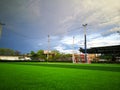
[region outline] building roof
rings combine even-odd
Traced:
[[[97,53],[105,54],[109,54],[120,55],[120,45],[114,45],[116,46],[111,46],[97,47],[93,47],[89,49],[87,49],[87,53],[92,54],[94,53],[99,54]],[[83,52],[84,54],[84,49],[80,52]]]

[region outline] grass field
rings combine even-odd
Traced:
[[[0,62],[0,90],[120,90],[120,65],[114,64],[81,64],[63,63],[45,63],[35,62],[37,63],[31,62],[4,62],[6,63]]]

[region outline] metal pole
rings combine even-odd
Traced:
[[[1,40],[2,32],[2,25],[0,23],[0,38]]]
[[[48,34],[48,46],[47,57],[47,62],[49,58],[49,54],[50,44],[50,36]]]
[[[83,24],[84,30],[84,36],[85,42],[84,42],[85,54],[85,58],[84,56],[85,59],[86,64],[87,62],[87,45],[86,32],[86,28],[87,24]]]
[[[2,26],[4,25],[6,25],[0,22],[0,39],[2,35]]]
[[[75,62],[74,59],[75,61],[74,50],[74,35],[73,37],[73,49],[72,60],[74,64]]]

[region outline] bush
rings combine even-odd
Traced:
[[[91,61],[91,63],[100,63],[113,64],[120,64],[120,61]]]

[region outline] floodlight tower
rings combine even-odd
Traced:
[[[84,27],[84,41],[85,39],[84,43],[85,53],[85,58],[84,56],[85,59],[86,64],[87,62],[87,45],[86,32],[86,28],[87,24],[83,24],[82,26]]]
[[[75,59],[74,52],[74,39],[75,37],[73,35],[73,50],[72,59],[73,63],[75,63]]]
[[[50,45],[50,35],[48,35],[48,46],[47,57],[47,61],[49,59],[49,55]]]
[[[1,39],[2,31],[2,26],[4,25],[6,25],[0,22],[0,37]]]

